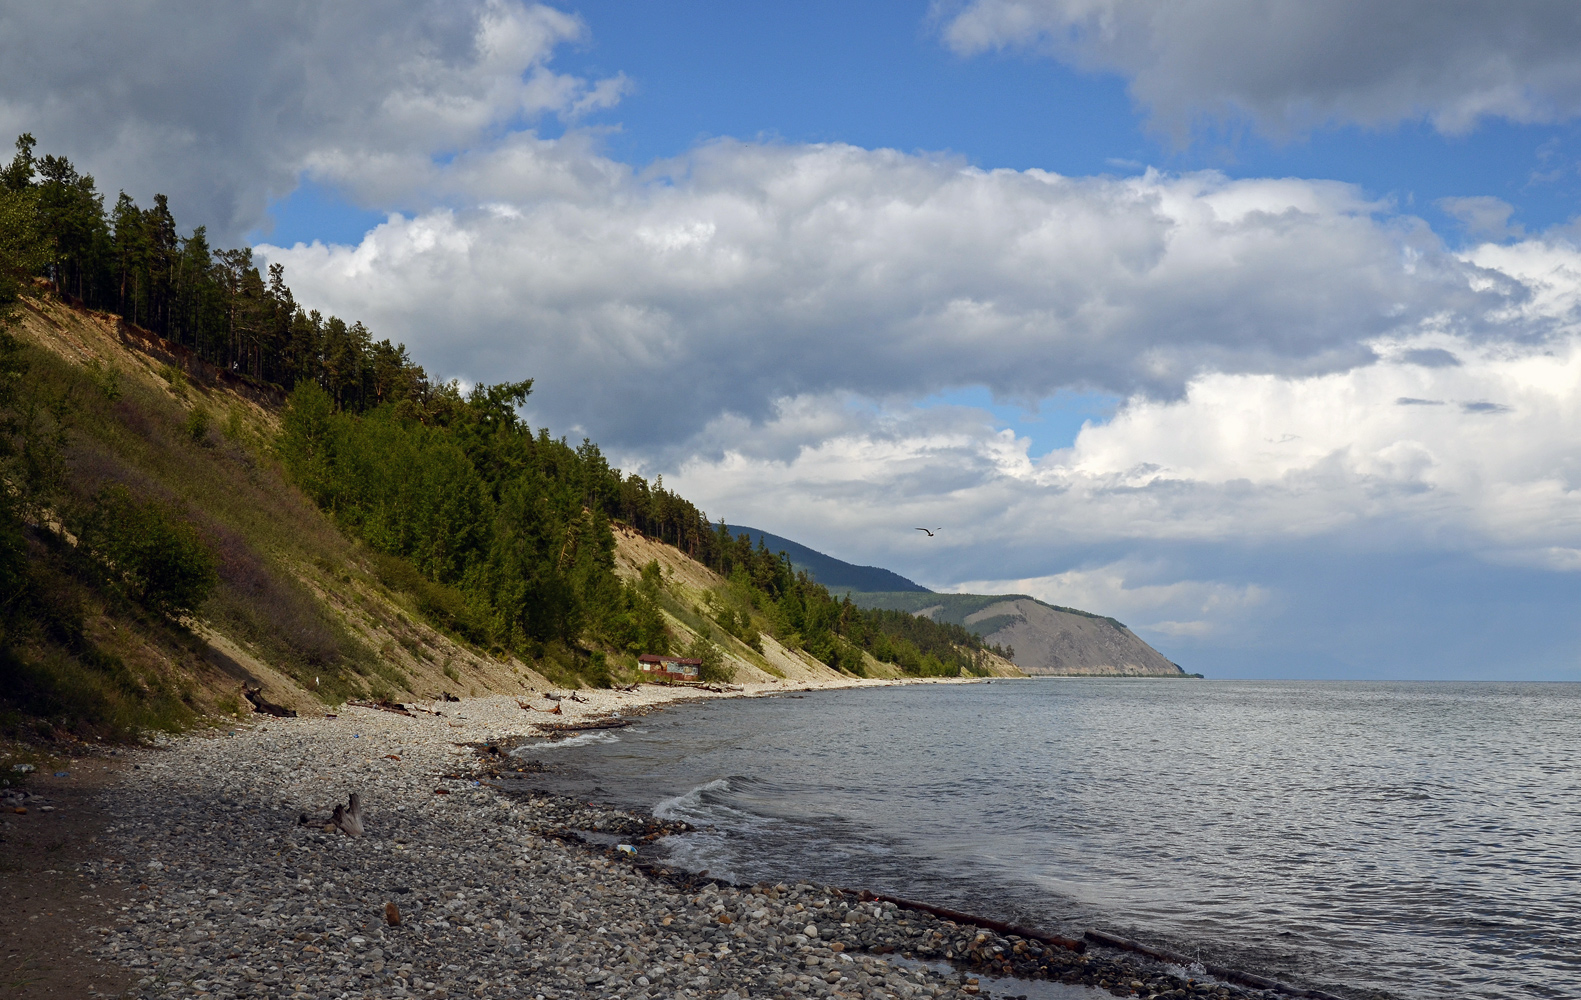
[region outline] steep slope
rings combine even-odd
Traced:
[[[626,579],[639,580],[643,566],[655,560],[661,568],[663,581],[663,609],[672,632],[683,638],[683,645],[699,634],[705,634],[719,644],[736,673],[736,681],[801,683],[832,680],[843,676],[799,649],[787,649],[765,633],[761,635],[762,654],[710,624],[705,614],[708,593],[728,586],[722,577],[674,548],[645,537],[622,525],[616,525],[616,572]],[[865,655],[865,676],[872,678],[896,678],[902,676],[897,667]],[[1022,676],[1022,671],[1005,659],[988,654],[986,667],[991,676]]]
[[[419,698],[548,687],[550,680],[519,660],[495,660],[425,624],[402,568],[349,539],[287,482],[266,445],[277,429],[271,394],[208,366],[187,352],[105,314],[72,308],[41,290],[21,302],[19,337],[31,346],[29,378],[69,401],[64,505],[83,504],[105,484],[122,484],[181,513],[219,555],[219,586],[196,620],[181,628],[75,583],[67,573],[54,574],[60,606],[80,631],[64,638],[45,634],[35,645],[36,659],[91,687],[94,670],[117,678],[99,694],[113,698],[115,689],[172,694],[175,715],[242,711],[241,685],[260,687],[267,700],[305,712],[362,697]]]
[[[1075,614],[1054,608],[1031,598],[1021,597],[994,603],[967,617],[964,624],[986,635],[987,641],[1014,649],[1016,662],[1030,674],[1148,676],[1182,676],[1185,672],[1114,619]]]
[[[815,550],[787,538],[750,527],[731,525],[727,529],[733,534],[749,534],[755,546],[761,539],[770,552],[785,552],[796,569],[803,570],[837,596],[847,591],[864,592],[913,592],[928,593],[927,589],[887,569],[851,564]]]
[[[28,347],[29,376],[45,398],[66,399],[65,489],[58,501],[62,524],[71,521],[106,486],[120,486],[189,522],[218,558],[218,587],[194,614],[177,623],[96,582],[70,535],[36,531],[29,552],[46,586],[49,623],[24,642],[25,676],[0,673],[0,717],[10,708],[83,733],[178,727],[208,716],[246,712],[243,688],[258,689],[266,701],[309,714],[354,698],[421,700],[453,694],[519,693],[600,681],[587,671],[588,653],[550,648],[534,663],[484,650],[436,625],[433,588],[409,563],[374,551],[339,528],[288,480],[274,452],[281,400],[272,389],[219,371],[187,351],[109,315],[70,306],[40,286],[22,300],[16,333]],[[739,682],[795,685],[849,679],[798,649],[789,649],[763,634],[755,650],[710,622],[704,611],[730,585],[681,551],[616,524],[617,573],[636,580],[651,561],[663,567],[657,600],[676,645],[683,648],[697,635],[708,635],[721,647]],[[899,669],[866,656],[867,677],[897,677]],[[615,680],[633,677],[626,655],[609,655]],[[1003,677],[1020,673],[1010,662],[989,657],[988,670]]]
[[[1116,620],[1075,609],[1052,606],[1025,595],[978,595],[899,592],[852,594],[853,602],[865,607],[880,607],[926,615],[938,621],[961,624],[981,635],[990,644],[1013,648],[1015,664],[1031,675],[1186,676],[1182,670]]]

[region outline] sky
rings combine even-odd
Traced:
[[[1172,659],[1207,676],[1581,681],[1581,206],[1581,8],[1569,3],[1042,0],[766,4],[372,0],[351,4],[67,1],[0,7],[0,123],[142,202],[166,192],[179,222],[282,265],[299,301],[405,343],[432,374],[469,383],[536,378],[526,415],[573,440],[591,436],[622,468],[658,476],[709,512],[946,590],[1019,592],[1117,617]]]

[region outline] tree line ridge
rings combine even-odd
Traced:
[[[162,634],[170,656],[207,655],[185,638],[205,618],[226,617],[278,657],[288,674],[326,699],[398,693],[409,678],[388,668],[306,593],[344,580],[335,563],[352,551],[311,525],[298,496],[369,556],[381,583],[405,595],[426,622],[482,657],[520,657],[574,683],[608,684],[621,678],[640,653],[666,653],[678,642],[657,572],[623,580],[614,570],[615,522],[682,551],[725,579],[697,609],[709,623],[690,651],[710,663],[708,645],[732,637],[753,646],[765,634],[838,670],[860,675],[874,659],[915,675],[981,673],[993,651],[968,629],[841,601],[784,557],[729,529],[662,484],[611,466],[593,441],[571,444],[518,417],[532,380],[474,387],[434,381],[401,345],[297,303],[278,264],[260,273],[249,249],[215,250],[201,226],[182,236],[166,197],[144,210],[122,192],[109,209],[93,181],[61,156],[36,156],[33,137],[22,135],[0,181],[0,476],[6,485],[0,511],[0,667],[10,679],[0,709],[80,718],[93,725],[154,719],[136,706],[162,702],[158,722],[189,718],[195,710],[179,688],[155,693],[96,636],[94,622],[117,616]],[[150,333],[254,391],[257,412],[232,403],[227,413],[178,366],[165,366],[161,392],[132,391],[97,360],[73,369],[15,335],[18,306],[41,294]],[[296,623],[284,631],[245,617],[269,607]],[[235,510],[249,489],[277,516]],[[307,541],[281,538],[286,522],[326,554],[306,556]]]

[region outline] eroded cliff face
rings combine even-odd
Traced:
[[[1014,647],[1014,662],[1026,673],[1038,675],[1183,676],[1181,669],[1127,629],[1110,619],[1085,616],[1057,610],[1029,598],[1012,598],[987,606],[965,618],[966,626],[980,632],[989,643]]]

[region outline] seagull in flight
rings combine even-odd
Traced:
[[[914,530],[924,531],[929,537],[934,537],[934,531],[926,528],[919,527]]]

